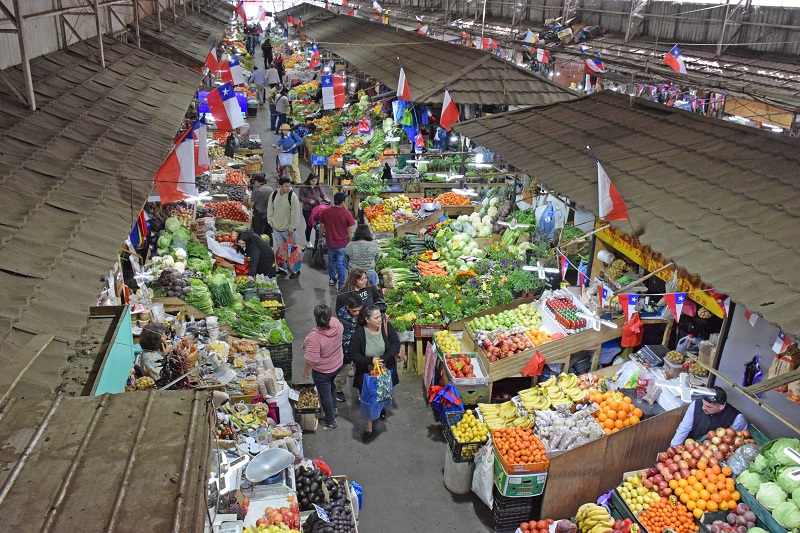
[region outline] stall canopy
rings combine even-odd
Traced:
[[[229,23],[235,10],[235,6],[224,0],[200,0],[199,5],[201,12],[214,18],[224,23]]]
[[[210,452],[209,423],[205,405],[205,396],[194,392],[150,391],[93,397],[12,400],[0,413],[0,442],[4,443],[0,464],[0,511],[6,531],[202,531],[206,515],[205,505],[208,459]]]
[[[454,128],[480,145],[489,148],[511,164],[530,173],[547,186],[597,214],[598,210],[597,167],[585,147],[590,146],[628,206],[628,216],[640,242],[660,253],[738,303],[792,335],[800,335],[800,248],[795,224],[800,216],[800,183],[796,177],[800,162],[800,141],[709,118],[609,91],[605,91],[572,102],[506,113],[456,124]],[[625,221],[614,224],[628,234],[632,228]]]
[[[443,83],[448,86],[452,98],[458,104],[497,105],[547,105],[577,98],[576,93],[528,70],[523,69],[489,52],[461,46],[367,20],[322,11],[317,13],[309,20],[303,19],[303,30],[308,37],[391,89],[396,90],[399,73],[398,57],[402,64],[410,86],[413,100],[419,103],[442,103]]]
[[[0,406],[15,385],[26,395],[48,392],[60,382],[59,373],[71,342],[79,340],[88,320],[88,307],[92,305],[103,283],[101,277],[116,262],[123,242],[131,230],[150,189],[155,171],[163,162],[202,76],[187,68],[115,39],[104,38],[105,70],[86,49],[97,45],[97,40],[89,40],[31,61],[38,110],[32,113],[11,92],[6,84],[0,84],[0,96],[4,103],[0,112],[0,349]],[[22,70],[18,65],[3,72],[17,87],[24,87]],[[41,337],[53,336],[53,342],[38,342]]]
[[[221,39],[224,33],[225,23],[216,18],[201,13],[188,11],[185,16],[180,11],[176,13],[168,10],[161,13],[160,32],[158,16],[151,16],[140,21],[140,35],[142,47],[147,50],[187,66],[200,67],[204,65],[209,51],[215,43]]]

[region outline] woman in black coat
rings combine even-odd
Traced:
[[[240,252],[250,259],[249,266],[249,277],[254,279],[257,274],[261,274],[270,277],[274,277],[276,273],[275,266],[275,255],[271,246],[258,235],[252,231],[248,230],[238,234],[237,239],[237,244]]]
[[[397,332],[375,305],[366,305],[358,317],[357,325],[350,340],[349,355],[355,366],[355,372],[353,384],[360,394],[364,379],[364,375],[372,369],[376,360],[382,361],[384,367],[392,372],[392,381],[395,386],[399,383],[399,379],[396,367],[401,345]],[[373,424],[362,403],[362,414],[367,418],[362,440],[367,445],[372,439]],[[387,416],[384,409],[380,414],[381,420]]]

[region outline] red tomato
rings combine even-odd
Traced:
[[[541,530],[548,530],[549,526],[549,525],[546,520],[539,520],[536,524],[536,529]]]
[[[527,522],[524,522],[520,524],[520,529],[524,532],[529,532],[530,530]]]

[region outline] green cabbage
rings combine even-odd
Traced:
[[[175,217],[169,217],[165,222],[165,226],[168,231],[172,232],[176,232],[181,226],[180,221]]]
[[[800,526],[800,511],[793,502],[788,501],[779,504],[772,510],[772,514],[775,519],[780,525],[784,526],[787,530],[791,530]]]
[[[775,479],[776,482],[786,493],[791,494],[795,489],[800,488],[800,482],[790,479],[788,475],[791,472],[797,470],[796,464],[794,467],[785,467],[778,470]]]
[[[754,460],[753,467],[760,472],[766,471],[769,467],[768,461],[763,455],[759,454]]]
[[[800,488],[796,488],[792,493],[791,496],[792,500],[799,509],[800,509]]]
[[[167,249],[169,248],[172,241],[172,237],[169,235],[164,234],[159,237],[158,240],[157,244],[158,248],[163,249]]]
[[[283,342],[283,337],[282,332],[280,328],[275,328],[270,331],[268,337],[270,344],[279,344]]]
[[[749,469],[743,472],[737,477],[736,482],[742,485],[746,490],[752,494],[756,494],[758,491],[762,483],[766,481],[761,475]]]
[[[800,440],[793,438],[779,438],[767,444],[762,448],[761,453],[767,460],[770,466],[793,466],[796,464],[793,459],[782,451],[786,448],[792,448],[800,453]]]
[[[769,533],[768,531],[763,529],[759,527],[752,527],[754,528],[750,528],[747,533]]]
[[[756,499],[770,512],[781,503],[786,502],[786,493],[776,483],[770,482],[765,482],[760,487],[756,495]]]

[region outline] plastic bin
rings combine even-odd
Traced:
[[[683,364],[675,363],[669,361],[664,359],[663,369],[664,371],[665,379],[669,380],[673,379],[677,377],[684,371]]]
[[[456,462],[449,450],[445,449],[444,472],[444,484],[448,491],[454,494],[467,494],[471,491],[474,468],[474,462],[470,460],[463,462]]]
[[[283,371],[284,377],[283,379],[288,382],[292,380],[292,343],[285,343],[287,344],[268,345],[269,354],[275,368],[279,368]]]
[[[492,513],[494,521],[494,532],[499,533],[514,532],[523,521],[527,521],[532,518],[533,502],[534,497],[524,497],[516,498],[503,496],[496,487],[493,487],[493,500]]]
[[[486,440],[478,442],[468,443],[458,442],[453,434],[452,429],[464,416],[465,411],[451,411],[445,413],[446,419],[445,426],[443,432],[452,454],[453,461],[458,463],[471,461],[478,450],[486,444]]]

